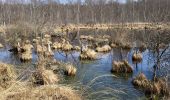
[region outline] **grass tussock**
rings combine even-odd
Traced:
[[[133,70],[129,63],[125,60],[123,61],[113,61],[113,64],[111,72],[112,70],[112,72],[121,73],[132,73],[133,71]]]
[[[12,65],[7,64],[0,62],[0,91],[2,88],[2,90],[6,89],[11,86],[11,85],[16,77],[16,74],[14,70]]]
[[[81,35],[80,38],[81,40],[85,40],[92,41],[94,40],[94,37],[90,35],[85,36],[87,35]]]
[[[77,70],[73,65],[74,64],[66,64],[65,69],[65,71],[66,75],[70,76],[74,76],[76,74]]]
[[[31,87],[28,85],[21,82],[19,83],[17,83],[17,84],[7,91],[0,93],[1,94],[0,99],[3,100],[81,100],[81,96],[77,94],[78,93],[71,88],[71,87],[59,85],[45,85],[37,87]]]
[[[52,37],[48,34],[46,34],[45,33],[44,38],[50,38]]]
[[[147,45],[144,43],[143,43],[139,46],[139,50],[142,51],[143,51],[147,49]]]
[[[135,77],[132,81],[132,84],[137,87],[142,89],[146,92],[144,93],[149,96],[154,94],[155,95],[162,96],[169,95],[169,92],[167,83],[165,79],[160,78],[156,78],[156,80],[152,81],[148,80],[146,76],[142,73],[141,73]]]
[[[52,48],[55,49],[61,49],[62,47],[62,43],[56,42],[54,44],[53,42]]]
[[[52,70],[49,70],[45,69],[45,65],[46,66],[44,62],[46,61],[41,61],[41,64],[40,61],[37,65],[37,69],[33,74],[32,79],[33,83],[40,84],[40,85],[44,84],[48,85],[57,83],[59,81],[59,77],[55,74],[54,73]]]
[[[111,47],[109,45],[105,45],[101,47],[97,47],[96,50],[98,52],[107,52],[111,50]]]
[[[20,54],[20,60],[24,62],[24,61],[28,61],[32,60],[32,53],[30,52],[24,52]]]
[[[3,48],[4,47],[0,42],[0,48]]]
[[[138,62],[142,61],[142,53],[133,53],[132,58],[133,61],[137,61]]]
[[[21,52],[20,57],[21,61],[27,61],[32,60],[32,49],[33,47],[30,43],[30,41],[26,40],[25,43],[21,48],[23,52]]]
[[[40,41],[37,39],[33,39],[32,42],[38,44]]]
[[[73,49],[77,51],[80,51],[82,49],[78,46],[74,46]]]
[[[132,45],[129,43],[123,43],[121,46],[121,48],[125,49],[129,49],[128,50],[132,48]]]
[[[133,79],[132,82],[133,85],[140,88],[146,88],[149,84],[149,82],[145,75],[146,74],[141,73]]]
[[[118,46],[114,43],[112,43],[110,45],[112,48],[116,48]]]
[[[42,53],[46,51],[47,51],[47,47],[43,45],[42,47],[40,44],[36,44],[35,48],[37,53]]]
[[[90,49],[85,49],[87,50],[82,51],[80,55],[80,59],[85,60],[92,60],[97,59],[97,54],[94,50]]]
[[[73,49],[73,47],[67,40],[66,42],[62,44],[62,50],[64,51],[68,51]]]
[[[169,91],[168,86],[166,80],[161,78],[157,78],[155,81],[151,82],[150,83],[145,89],[145,93],[146,95],[150,95],[154,94],[160,96],[168,96],[169,95]]]

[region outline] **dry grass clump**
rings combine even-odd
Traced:
[[[133,69],[132,68],[126,60],[122,61],[113,61],[112,72],[121,73],[132,73],[133,71]]]
[[[32,59],[32,53],[24,52],[20,54],[20,60],[24,62],[25,61],[33,60]]]
[[[0,42],[0,48],[3,48],[4,47]]]
[[[124,49],[131,49],[132,47],[133,46],[129,43],[124,43],[120,46]]]
[[[166,48],[166,44],[162,43],[160,45],[159,43],[159,48],[162,49]]]
[[[73,49],[77,51],[80,51],[82,49],[78,46],[74,46]]]
[[[37,67],[37,68],[36,72],[33,73],[32,78],[33,83],[36,83],[41,85],[44,84],[49,85],[50,84],[54,84],[58,82],[59,81],[59,77],[57,75],[56,76],[52,70],[46,70],[45,68],[46,64],[45,66],[45,61],[40,61],[42,62],[38,62]]]
[[[1,94],[0,97],[1,100],[81,100],[81,96],[77,94],[77,92],[70,87],[66,86],[58,85],[45,85],[37,87],[32,87],[28,85],[23,83],[23,82],[18,83],[14,86],[12,87],[14,88],[9,89],[9,91],[0,93]]]
[[[37,53],[42,53],[46,51],[47,51],[47,47],[43,45],[42,47],[40,44],[36,44],[35,48]]]
[[[110,45],[112,48],[116,48],[118,46],[114,43],[112,43]]]
[[[145,43],[143,43],[139,46],[139,50],[142,51],[146,50],[147,47]]]
[[[108,35],[103,35],[102,38],[109,39],[112,37]]]
[[[132,84],[137,87],[142,88],[145,92],[146,95],[154,95],[152,94],[156,95],[161,96],[169,95],[168,85],[165,83],[167,83],[165,79],[160,78],[156,78],[155,81],[151,81],[147,79],[145,75],[142,73],[139,74],[139,75],[135,77],[132,81]]]
[[[142,54],[140,53],[133,53],[132,58],[133,61],[137,61],[138,62],[142,61]]]
[[[96,50],[98,52],[107,52],[111,50],[111,47],[109,45],[105,45],[101,47],[97,47]]]
[[[26,44],[24,45],[20,48],[24,50],[23,51],[27,52],[28,50],[28,52],[32,51],[33,47],[34,46],[30,44]]]
[[[3,89],[7,89],[9,86],[10,88],[10,86],[13,82],[16,77],[16,74],[14,70],[12,65],[7,64],[0,62],[0,90]]]
[[[54,52],[52,51],[46,51],[45,54],[46,57],[50,57],[54,56]]]
[[[37,39],[33,39],[32,42],[38,44],[39,42],[39,40]]]
[[[169,91],[168,86],[166,80],[162,79],[163,78],[158,78],[154,81],[156,82],[150,82],[150,83],[145,89],[145,94],[148,95],[152,95],[153,94],[161,96],[168,96],[169,95]]]
[[[21,52],[20,57],[21,61],[27,61],[32,60],[32,49],[33,47],[30,43],[30,41],[26,41],[24,46],[21,47],[21,48],[23,52]]]
[[[77,71],[77,69],[72,65],[74,64],[66,64],[65,69],[65,71],[66,75],[71,76],[75,75]]]
[[[53,42],[52,48],[55,49],[61,49],[62,47],[62,43],[56,42],[54,44]]]
[[[80,55],[80,59],[85,60],[92,60],[97,59],[97,54],[94,50],[90,49],[85,49],[87,50],[82,51]]]
[[[137,87],[144,88],[146,88],[149,84],[149,82],[145,75],[146,74],[140,73],[139,75],[135,77],[132,81],[132,84]]]
[[[45,33],[44,38],[50,38],[52,37],[48,34],[46,34]]]
[[[90,35],[84,36],[86,35],[81,35],[80,38],[81,40],[85,39],[83,40],[93,41],[94,39],[94,37]]]
[[[62,45],[62,50],[64,51],[68,51],[73,49],[73,47],[67,40],[65,44],[64,42]]]

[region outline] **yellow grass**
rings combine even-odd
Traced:
[[[32,48],[33,50],[33,45],[29,44],[25,44],[25,45],[21,47],[24,51],[32,52],[31,51]]]
[[[149,86],[149,81],[143,73],[141,73],[133,79],[132,84],[135,86],[142,88],[147,88],[148,84]]]
[[[0,92],[0,99],[3,100],[81,100],[81,96],[77,94],[77,91],[74,91],[71,87],[67,86],[57,85],[45,85],[37,87],[33,87],[26,84],[28,83],[18,82],[13,86],[13,87],[6,91]]]
[[[66,74],[70,76],[72,76],[76,74],[77,70],[72,64],[67,64],[65,70]]]
[[[52,37],[48,34],[45,34],[44,37],[45,38],[49,38]]]
[[[62,43],[56,42],[54,44],[53,42],[52,48],[55,49],[61,49],[62,47]]]
[[[0,42],[0,48],[3,48],[4,47]]]
[[[20,57],[21,61],[27,61],[32,60],[32,53],[30,52],[25,52],[21,53]]]
[[[41,46],[40,44],[36,44],[36,51],[37,53],[41,53],[47,51],[47,47],[45,46]]]
[[[34,44],[35,43],[38,44],[39,42],[39,40],[38,39],[34,39],[32,40]]]
[[[116,48],[118,46],[114,43],[110,43],[112,44],[110,45],[112,48]]]
[[[89,40],[90,41],[94,40],[94,37],[90,35],[81,35],[80,38],[81,39]]]
[[[82,51],[80,55],[80,59],[85,60],[85,59],[88,60],[92,60],[97,59],[97,54],[94,50],[90,49],[89,49]]]
[[[167,83],[164,79],[158,78],[157,78],[155,82],[150,82],[150,83],[145,89],[145,94],[149,95],[156,94],[154,95],[159,95],[168,96],[169,95],[169,91]]]
[[[16,77],[16,74],[14,70],[12,65],[7,64],[0,62],[0,91],[9,87],[10,87],[10,86],[13,82]]]
[[[132,73],[133,71],[132,67],[131,67],[127,61],[113,61],[112,72],[121,73]]]
[[[97,47],[96,50],[98,52],[107,52],[111,50],[111,47],[109,45],[105,45],[101,47]]]
[[[140,53],[133,53],[132,58],[133,61],[142,61],[142,54]]]
[[[78,46],[74,46],[73,49],[79,51],[82,49]]]
[[[67,40],[67,42],[62,44],[62,50],[64,51],[68,51],[73,49],[73,47]]]

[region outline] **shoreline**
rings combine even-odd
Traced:
[[[82,30],[83,29],[97,29],[101,30],[116,29],[126,29],[131,30],[136,29],[136,30],[153,29],[170,29],[170,23],[152,23],[137,22],[133,23],[121,23],[105,24],[72,24],[62,25],[64,24],[57,25],[53,25],[53,27],[51,27],[47,25],[45,25],[41,28],[39,28],[39,31],[43,32],[47,32],[51,31],[55,33],[63,33],[69,31],[77,31],[78,29]],[[22,28],[27,29],[27,28],[33,31],[33,30],[37,29],[35,27],[35,25],[27,24],[24,26],[25,25],[20,26],[14,25],[0,25],[0,33],[4,33],[8,31],[10,29],[18,29],[22,27]]]

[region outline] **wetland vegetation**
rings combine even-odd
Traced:
[[[165,100],[169,100],[169,90],[170,82],[169,78],[170,68],[170,36],[169,19],[170,2],[167,0],[125,0],[127,2],[122,2],[122,0],[68,0],[64,2],[60,0],[17,0],[13,1],[7,0],[0,0],[0,68],[0,100],[85,100]]]

